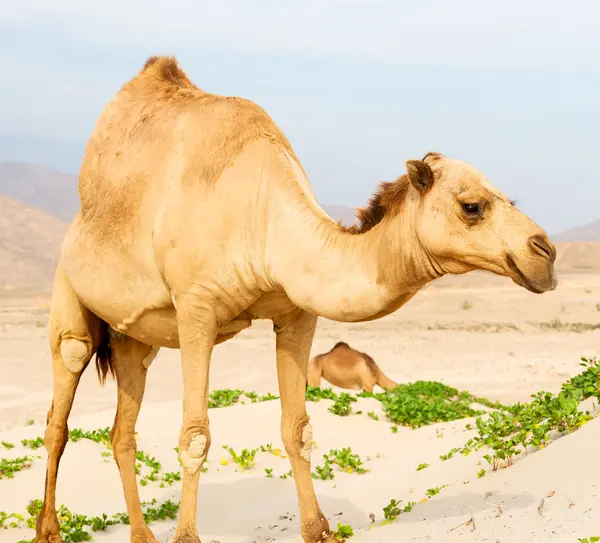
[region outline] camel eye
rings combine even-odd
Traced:
[[[481,207],[479,203],[462,203],[462,208],[466,215],[473,217],[480,215],[481,211]]]

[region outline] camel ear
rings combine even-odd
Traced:
[[[424,162],[420,160],[408,160],[406,163],[406,167],[409,180],[413,186],[422,192],[427,191],[433,183],[433,173],[429,166]]]

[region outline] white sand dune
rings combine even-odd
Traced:
[[[477,479],[477,471],[488,466],[479,452],[442,462],[438,456],[464,444],[472,433],[464,430],[466,420],[438,424],[415,430],[401,428],[395,435],[382,416],[378,422],[365,415],[369,411],[381,412],[377,400],[361,399],[354,407],[364,413],[341,418],[327,411],[330,402],[308,403],[317,446],[312,455],[313,466],[321,463],[321,455],[332,448],[351,447],[365,462],[369,472],[363,475],[336,472],[334,481],[314,481],[319,500],[333,527],[340,521],[352,526],[356,534],[352,541],[370,543],[404,541],[507,541],[577,541],[576,537],[595,534],[599,528],[597,492],[600,484],[600,464],[597,460],[597,445],[600,441],[600,420],[596,419],[572,435],[563,437],[543,450],[517,461],[513,466]],[[263,541],[300,542],[298,510],[293,480],[277,477],[289,470],[289,460],[259,451],[254,469],[239,473],[235,464],[221,465],[221,458],[230,458],[222,446],[229,445],[237,451],[271,443],[280,448],[279,429],[280,407],[277,401],[210,410],[213,445],[209,455],[208,472],[202,476],[197,522],[203,542],[246,543]],[[68,444],[62,461],[57,500],[76,512],[94,515],[126,511],[116,464],[102,458],[103,445],[87,441]],[[178,471],[175,451],[181,416],[180,402],[145,404],[139,422],[139,447],[162,462],[164,471]],[[38,458],[30,469],[1,482],[0,510],[23,512],[28,500],[43,496],[44,460]],[[389,525],[381,526],[383,508],[392,499],[418,502],[414,509]],[[110,425],[115,412],[107,410],[75,418],[70,425],[90,430]],[[178,484],[165,490],[152,483],[141,489],[142,500],[179,500]],[[30,425],[1,433],[0,440],[15,442],[42,434],[44,428]],[[116,526],[94,535],[98,542],[128,541],[128,526]],[[160,542],[169,540],[175,521],[163,521],[151,525]],[[33,536],[33,530],[19,529],[2,532],[2,542],[10,543]],[[421,503],[428,488],[449,484],[435,497]],[[18,456],[26,451],[17,446],[9,456]],[[266,478],[264,468],[273,468],[274,478]],[[429,463],[430,467],[416,472],[419,463]]]

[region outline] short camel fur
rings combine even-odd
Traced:
[[[79,380],[94,353],[101,380],[113,370],[118,384],[118,406],[111,437],[127,503],[132,543],[156,542],[142,515],[135,474],[135,426],[144,392],[147,370],[160,347],[180,348],[184,387],[183,420],[178,446],[183,467],[180,513],[174,543],[199,543],[196,522],[198,480],[211,443],[208,418],[209,364],[213,347],[249,327],[254,319],[271,319],[276,337],[276,360],[282,409],[281,436],[290,460],[298,494],[302,535],[306,543],[335,543],[314,493],[310,463],[312,431],[304,405],[309,355],[318,315],[339,321],[369,321],[395,312],[429,282],[447,273],[461,274],[478,268],[506,276],[535,294],[555,289],[555,250],[542,229],[521,212],[472,165],[434,153],[406,162],[407,173],[394,182],[383,184],[366,209],[360,211],[360,226],[348,230],[337,224],[318,205],[309,182],[288,140],[264,110],[248,100],[206,93],[191,82],[172,57],[152,57],[104,109],[90,137],[79,174],[80,210],[67,231],[54,284],[50,333],[54,388],[44,441],[48,454],[44,505],[37,524],[36,543],[60,542],[55,500],[58,465],[67,440],[67,421]]]
[[[321,378],[338,387],[353,390],[361,390],[365,392],[373,392],[375,385],[387,390],[395,388],[397,384],[386,376],[375,362],[372,357],[365,353],[355,350],[346,343],[340,341],[327,353],[317,355],[309,361],[307,378],[309,387],[320,387]]]

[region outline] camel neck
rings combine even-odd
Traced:
[[[421,247],[412,227],[410,208],[399,216],[386,218],[372,229],[362,234],[350,234],[326,217],[312,205],[301,200],[290,201],[276,222],[277,234],[272,239],[286,240],[287,247],[270,247],[273,257],[269,259],[275,282],[281,286],[296,305],[332,320],[354,322],[371,320],[391,313],[406,303],[426,284],[440,275]]]

